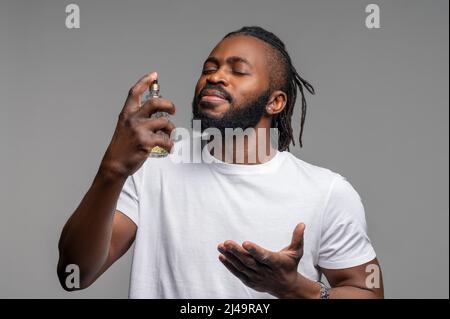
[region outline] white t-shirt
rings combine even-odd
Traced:
[[[138,171],[127,179],[117,203],[117,209],[129,217],[138,227],[135,244],[129,298],[275,298],[268,294],[255,291],[245,285],[225,268],[218,258],[217,244],[229,239],[241,244],[247,239],[269,250],[277,251],[289,245],[295,226],[302,221],[306,226],[304,237],[304,253],[297,270],[309,279],[317,281],[321,275],[317,268],[339,269],[353,267],[370,261],[376,257],[375,252],[368,237],[364,209],[359,195],[345,178],[330,170],[307,163],[286,152],[279,152],[269,161],[262,164],[250,165],[224,163],[204,152],[207,159],[214,163],[192,163],[176,164],[168,158],[149,158]]]

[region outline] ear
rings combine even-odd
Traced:
[[[280,113],[284,108],[287,102],[287,97],[286,93],[280,90],[275,90],[271,95],[269,99],[269,101],[266,107],[266,113],[269,115],[274,115]]]

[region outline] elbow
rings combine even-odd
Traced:
[[[82,290],[88,288],[92,282],[89,282],[81,275],[80,268],[77,264],[67,263],[60,258],[57,267],[57,276],[60,284],[63,289],[68,292],[72,292]]]
[[[385,299],[384,294],[384,290],[382,289],[378,289],[378,291],[374,292],[374,299]]]
[[[366,299],[384,299],[384,290],[381,286],[381,288],[374,288],[372,289],[362,288],[368,292]]]

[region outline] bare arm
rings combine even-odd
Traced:
[[[384,290],[382,276],[379,263],[377,259],[375,259],[367,263],[355,267],[343,269],[322,269],[323,273],[329,282],[332,288],[330,291],[330,298],[335,299],[350,299],[377,299],[384,298]]]
[[[127,178],[139,169],[147,158],[149,153],[155,145],[170,150],[174,143],[168,137],[175,127],[167,118],[150,118],[155,111],[163,111],[174,114],[175,110],[173,103],[161,98],[148,100],[141,106],[140,97],[146,89],[156,78],[156,73],[151,73],[140,79],[130,90],[116,127],[114,134],[91,186],[79,205],[64,227],[59,240],[59,260],[57,269],[58,277],[63,288],[67,290],[75,290],[65,286],[66,276],[66,266],[72,264],[78,266],[80,278],[80,289],[86,288],[91,284],[113,263],[125,253],[134,241],[137,227],[130,219],[115,209],[118,198]],[[168,134],[157,134],[158,131],[163,131]]]
[[[329,299],[380,299],[384,298],[384,293],[383,282],[380,268],[377,258],[367,263],[354,267],[342,269],[321,269],[330,284]],[[316,282],[310,280],[298,273],[294,288],[286,295],[280,295],[285,298],[297,298],[318,299],[320,296],[320,285]]]
[[[62,232],[58,246],[60,255],[57,272],[61,284],[66,290],[65,280],[67,275],[65,271],[67,264],[76,264],[80,270],[80,289],[85,288],[97,279],[102,273],[128,250],[134,240],[137,228],[135,224],[123,214],[114,209],[124,181],[119,179],[111,179],[99,173],[80,204],[66,224]]]

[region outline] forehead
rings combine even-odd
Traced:
[[[231,36],[220,41],[208,56],[217,58],[224,61],[229,57],[235,56],[244,58],[256,69],[265,70],[268,60],[268,45],[263,41],[251,36],[241,35],[234,36]]]

